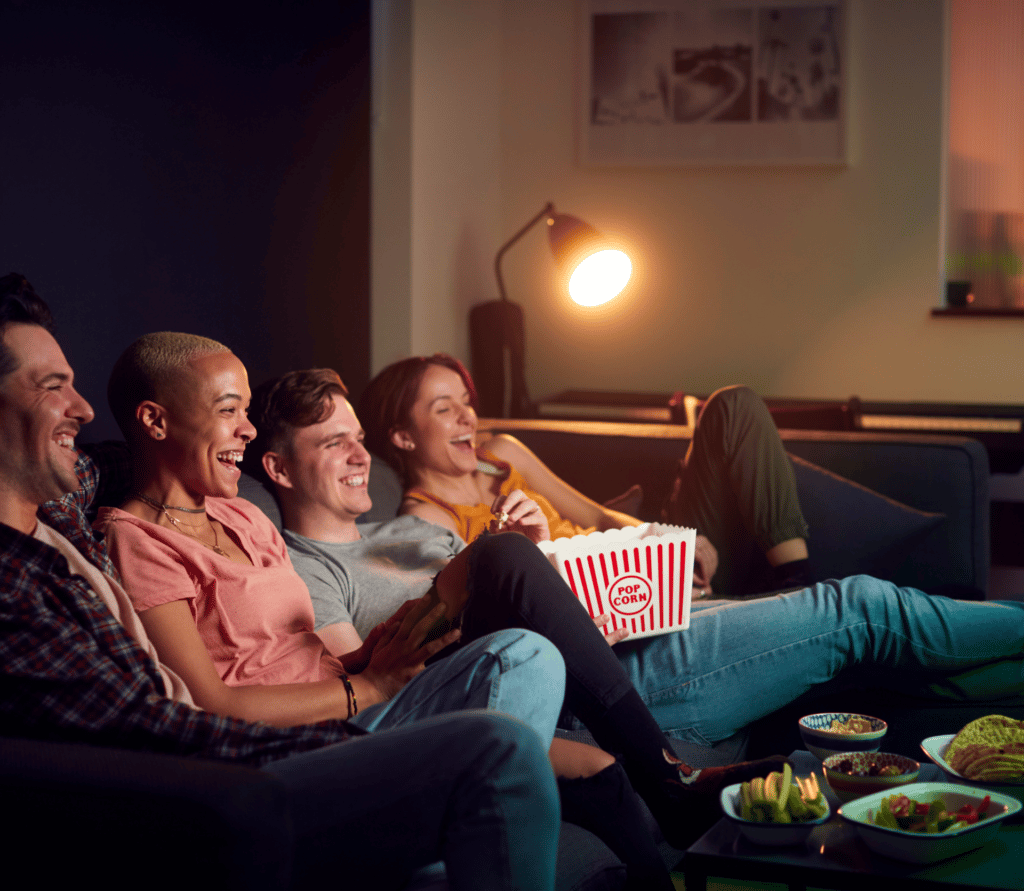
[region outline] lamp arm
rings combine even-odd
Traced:
[[[553,214],[555,210],[553,203],[549,201],[543,209],[526,224],[504,244],[500,247],[495,258],[495,272],[498,285],[499,295],[502,301],[508,302],[501,272],[501,261],[505,253],[538,222],[542,219]]]

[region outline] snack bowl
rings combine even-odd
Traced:
[[[910,758],[898,754],[874,752],[850,752],[831,755],[822,762],[827,783],[839,799],[845,802],[880,791],[893,789],[916,781],[920,771],[920,763]],[[851,775],[841,768],[848,764],[853,770],[866,772],[873,763],[879,768],[895,767],[901,772],[894,776],[863,776]]]
[[[1004,781],[994,782],[986,782],[967,778],[961,775],[945,761],[945,754],[956,734],[947,734],[930,737],[921,742],[921,747],[924,752],[943,772],[951,782],[969,786],[978,789],[1012,797],[1024,804],[1024,778],[1018,782]]]
[[[1022,804],[1012,797],[950,783],[926,783],[911,783],[894,790],[884,790],[844,804],[837,812],[842,819],[852,825],[859,836],[872,851],[895,859],[918,864],[929,864],[965,853],[980,847],[992,839],[999,830],[1001,823],[1021,810]],[[913,832],[876,825],[871,821],[882,801],[892,795],[904,795],[912,799],[930,803],[942,797],[947,810],[955,811],[968,803],[978,808],[987,793],[991,796],[986,818],[964,828],[940,833]]]
[[[854,713],[820,713],[803,716],[798,723],[801,738],[808,751],[822,761],[834,754],[853,752],[877,752],[881,745],[881,741],[887,731],[887,723],[881,719]],[[846,733],[830,730],[833,721],[845,723],[852,718],[862,719],[870,722],[871,729],[867,732],[855,733]]]
[[[824,823],[829,819],[831,812],[826,799],[826,811],[822,816],[813,820],[799,823],[777,823],[759,822],[743,819],[740,815],[741,806],[740,791],[743,783],[736,783],[723,788],[720,793],[720,802],[725,817],[737,826],[741,834],[748,840],[756,844],[771,846],[779,846],[804,844],[815,827]]]

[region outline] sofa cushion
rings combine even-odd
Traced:
[[[260,481],[244,472],[239,477],[238,495],[257,506],[260,510],[269,517],[280,532],[282,528],[282,516],[276,499],[269,489]]]
[[[945,514],[922,511],[885,496],[791,454],[802,510],[810,528],[809,548],[812,577],[816,579],[837,578],[863,573],[891,579],[900,566],[921,540],[945,521]]]
[[[780,431],[786,451],[918,510],[945,514],[947,518],[922,539],[890,579],[896,583],[929,590],[941,585],[956,584],[986,590],[989,562],[989,465],[984,445],[970,438],[918,434],[854,433],[825,433],[817,431]]]
[[[372,502],[372,509],[359,518],[359,522],[364,523],[383,521],[396,518],[402,499],[403,487],[397,474],[383,459],[371,454],[371,467],[369,481],[369,492]]]

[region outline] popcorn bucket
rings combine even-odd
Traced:
[[[602,629],[606,636],[623,627],[629,631],[630,640],[689,628],[694,548],[696,533],[694,529],[662,524],[646,524],[639,526],[581,535],[538,544],[593,618],[607,613],[612,619]]]

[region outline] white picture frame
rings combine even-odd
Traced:
[[[579,161],[588,166],[783,164],[838,165],[846,164],[846,28],[844,0],[580,0]]]

